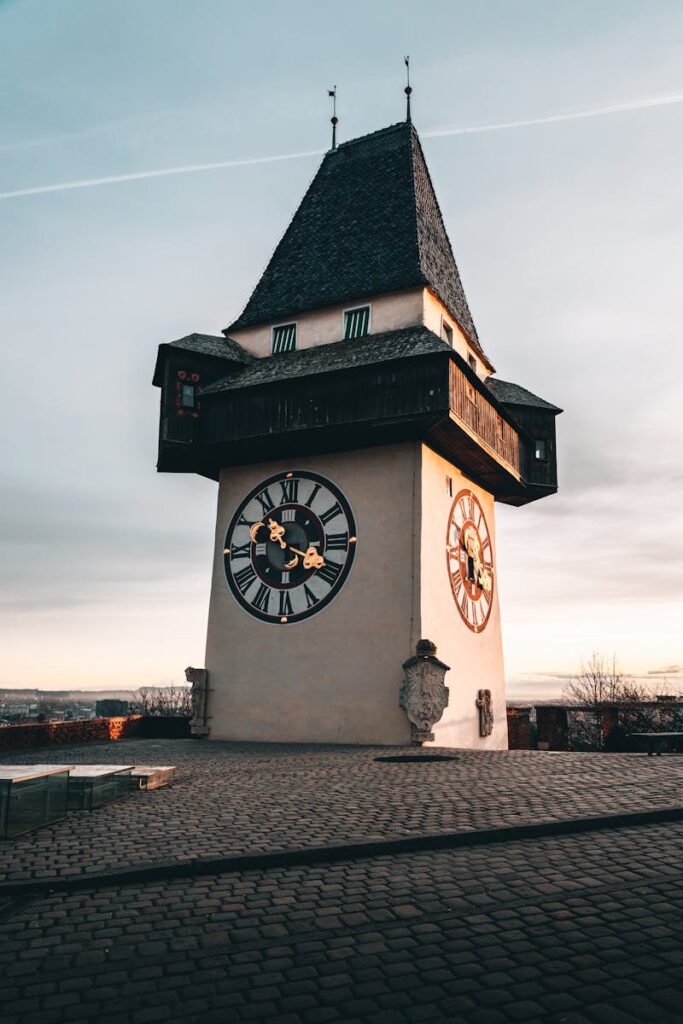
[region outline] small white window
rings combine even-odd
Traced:
[[[534,458],[538,461],[547,461],[547,443],[545,439],[538,438],[535,440],[534,451]]]
[[[296,323],[291,323],[277,326],[272,328],[272,354],[279,354],[296,350],[297,331],[297,327]]]
[[[453,497],[453,481],[452,476],[446,475],[446,492],[449,497]]]
[[[453,330],[446,320],[442,318],[441,333],[442,340],[446,341],[452,348],[453,342]]]
[[[344,339],[353,339],[363,337],[369,333],[370,321],[370,306],[364,306],[348,310],[344,312]]]
[[[195,405],[195,387],[191,384],[182,384],[182,407],[186,409],[193,409]]]

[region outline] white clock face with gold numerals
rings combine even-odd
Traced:
[[[470,630],[480,633],[487,625],[492,607],[494,590],[494,573],[492,544],[485,516],[477,497],[471,490],[464,489],[457,494],[451,507],[447,528],[446,551],[447,565],[453,598],[461,617]]]
[[[355,554],[357,539],[354,517],[349,503],[339,488],[329,480],[315,473],[303,471],[288,471],[271,476],[250,491],[239,504],[227,529],[224,548],[224,562],[227,584],[238,603],[251,615],[265,622],[283,625],[301,621],[319,612],[339,593],[349,574]]]

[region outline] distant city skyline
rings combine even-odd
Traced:
[[[3,83],[0,183],[1,297],[6,441],[2,477],[2,666],[0,688],[122,690],[181,681],[186,664],[203,664],[215,498],[211,481],[154,474],[158,395],[150,384],[157,344],[196,330],[217,334],[242,307],[329,145],[329,87],[337,82],[341,141],[403,119],[403,54],[411,53],[413,110],[479,335],[501,378],[520,382],[566,410],[558,420],[560,494],[522,510],[498,506],[498,561],[509,698],[553,697],[594,649],[616,656],[621,668],[661,693],[683,690],[683,541],[679,524],[683,497],[681,396],[683,296],[680,289],[683,80],[679,67],[683,9],[672,1],[550,5],[537,0],[477,5],[431,0],[418,12],[406,2],[349,3],[335,11],[307,1],[248,10],[227,3],[123,2],[114,9],[100,0],[66,0],[58,5],[0,1],[0,49]]]

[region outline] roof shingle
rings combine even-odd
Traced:
[[[255,358],[234,340],[223,336],[211,336],[197,333],[193,333],[169,343],[169,347],[178,348],[203,354],[218,357],[245,364],[251,363]]]
[[[342,370],[364,365],[437,352],[452,353],[451,347],[422,325],[368,336],[362,339],[346,340],[261,358],[234,374],[209,385],[202,391],[203,395],[244,388],[289,379]]]
[[[404,122],[343,144],[327,153],[314,179],[244,309],[227,331],[294,316],[305,311],[374,295],[427,286],[435,292],[484,358],[418,137],[413,125]]]
[[[486,380],[486,385],[496,398],[503,404],[525,406],[553,411],[558,413],[563,412],[560,408],[548,402],[519,385],[496,378],[490,377]]]

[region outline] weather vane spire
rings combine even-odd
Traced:
[[[336,138],[336,133],[338,121],[336,114],[336,92],[337,88],[335,84],[331,90],[328,90],[328,96],[332,98],[333,114],[331,118],[332,130],[332,144],[331,149],[335,151],[337,147]]]
[[[411,124],[411,100],[412,88],[410,84],[410,57],[405,55],[404,60],[406,68],[406,79],[407,83],[404,91],[406,95],[406,121]]]

